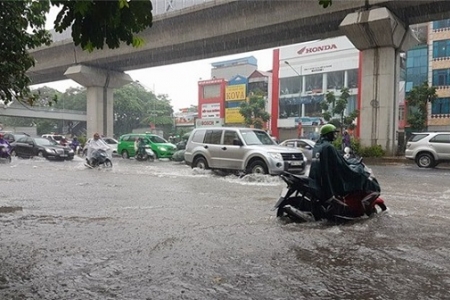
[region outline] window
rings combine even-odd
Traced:
[[[358,86],[358,69],[347,70],[348,76],[348,80],[347,87],[350,88],[357,88]]]
[[[154,135],[152,136],[150,136],[148,137],[152,143],[168,143],[167,140],[164,139],[164,138]]]
[[[428,134],[412,134],[408,141],[411,142],[415,142],[419,141],[428,136]]]
[[[341,90],[344,86],[344,77],[345,71],[337,71],[335,72],[331,72],[327,74],[327,89],[334,89]]]
[[[205,134],[205,130],[198,130],[196,131],[195,132],[193,136],[192,141],[193,142],[197,143],[201,143],[203,142],[203,138]]]
[[[305,76],[305,84],[306,92],[312,92],[310,91],[318,92],[322,92],[323,86],[323,74],[311,74],[313,75],[309,75]]]
[[[449,114],[450,112],[450,98],[436,98],[432,103],[432,114]]]
[[[442,40],[438,41],[434,41],[433,44],[433,58],[439,58],[446,57],[450,57],[450,40]]]
[[[433,86],[445,86],[450,85],[450,69],[436,69],[438,70],[433,70],[433,77],[432,82]]]
[[[434,21],[433,23],[433,29],[437,29],[450,28],[450,19],[447,19],[445,20]]]
[[[239,140],[239,138],[236,132],[234,131],[227,130],[224,134],[224,145],[233,145],[234,138]]]
[[[221,140],[222,130],[207,130],[206,132],[205,139],[205,143],[210,144],[220,144]]]
[[[430,140],[431,143],[450,143],[450,134],[439,134],[437,135],[431,139]]]
[[[204,85],[203,88],[203,97],[204,99],[215,98],[220,97],[220,85],[218,84],[216,85]]]
[[[293,76],[295,77],[290,77],[280,78],[280,95],[298,94],[301,91],[302,87],[302,77],[300,76]]]

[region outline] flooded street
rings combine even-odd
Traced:
[[[277,220],[272,209],[284,185],[278,177],[224,176],[193,170],[183,164],[166,161],[143,163],[115,158],[111,170],[92,170],[84,167],[82,159],[76,158],[71,162],[51,162],[44,160],[14,160],[11,165],[0,165],[0,260],[0,299],[270,299],[450,299],[450,242],[448,235],[450,228],[450,168],[420,169],[413,165],[371,166],[382,187],[382,196],[389,208],[388,212],[355,223],[337,226],[324,222],[304,224],[286,224]]]

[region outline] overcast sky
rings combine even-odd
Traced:
[[[254,52],[250,52],[185,63],[156,67],[127,72],[131,76],[133,80],[138,80],[142,85],[150,90],[154,90],[156,94],[167,94],[168,98],[172,100],[172,104],[175,110],[193,105],[197,105],[198,99],[198,88],[197,81],[210,79],[211,73],[211,63],[216,62],[250,56],[253,55],[258,61],[258,70],[267,71],[272,69],[272,49],[268,49]],[[34,86],[39,87],[45,85],[56,89],[63,92],[66,88],[80,86],[72,80],[65,80]],[[50,13],[47,19],[47,29],[52,29],[54,20],[58,10],[53,8]]]

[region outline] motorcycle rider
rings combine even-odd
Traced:
[[[362,164],[360,163],[350,165],[332,144],[336,137],[337,130],[335,126],[331,124],[327,124],[321,127],[319,139],[313,149],[313,156],[309,176],[309,185],[312,191],[315,195],[321,201],[323,206],[332,211],[340,214],[345,208],[343,202],[338,200],[343,198],[350,193],[355,192],[363,192],[369,194],[379,194],[381,188],[376,181],[370,179]]]
[[[100,139],[100,135],[98,133],[94,133],[93,138],[89,143],[87,149],[87,157],[86,159],[89,165],[94,165],[94,159],[93,154],[96,150],[101,149],[105,149],[106,151],[106,144]]]
[[[2,133],[0,133],[0,145],[2,145],[6,148],[7,152],[10,148],[10,145],[8,141],[4,139],[4,134]]]
[[[145,148],[146,144],[143,138],[140,137],[138,140],[138,146],[137,144],[138,150],[138,152],[136,152],[142,156],[140,157],[144,157],[145,153]]]

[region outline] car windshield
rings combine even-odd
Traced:
[[[35,143],[40,146],[51,146],[56,145],[58,144],[54,141],[44,138],[35,138]]]
[[[60,135],[53,135],[52,138],[57,141],[61,141],[64,137]]]
[[[276,145],[272,139],[267,133],[263,131],[249,130],[240,130],[241,134],[242,135],[244,140],[247,145]]]
[[[154,143],[168,143],[167,140],[164,139],[164,138],[157,136],[149,136],[150,141]]]

